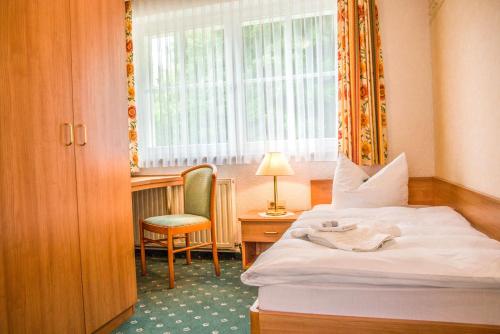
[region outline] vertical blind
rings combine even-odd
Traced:
[[[212,0],[172,1],[150,0],[135,0],[133,22],[138,120],[139,156],[142,167],[189,165],[206,162],[221,164],[244,163],[258,161],[266,151],[282,151],[294,160],[334,160],[337,154],[336,97],[336,2],[331,0],[238,0],[234,1]]]

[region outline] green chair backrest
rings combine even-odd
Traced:
[[[210,204],[212,185],[212,178],[213,170],[209,167],[200,167],[202,168],[195,169],[184,174],[184,213],[206,217],[207,219],[211,219],[210,214]]]

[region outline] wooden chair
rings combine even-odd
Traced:
[[[142,275],[146,275],[145,244],[152,243],[167,247],[168,259],[169,281],[169,287],[173,289],[175,285],[174,262],[174,254],[180,252],[186,251],[186,263],[191,264],[191,249],[212,245],[213,262],[216,276],[220,276],[220,270],[217,252],[215,225],[215,210],[216,182],[217,170],[215,166],[210,164],[203,164],[187,169],[182,173],[184,188],[184,213],[180,214],[151,217],[140,221],[141,266]],[[202,243],[194,246],[190,246],[190,242],[189,233],[208,229],[211,231],[211,242]],[[167,236],[163,239],[150,239],[144,237],[144,230]],[[174,249],[174,245],[173,240],[179,238],[185,239],[185,247]]]

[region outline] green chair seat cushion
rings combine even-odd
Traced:
[[[159,226],[170,227],[177,227],[205,223],[210,221],[206,218],[202,216],[188,214],[177,214],[173,215],[169,215],[150,217],[144,220],[144,222],[150,224]]]

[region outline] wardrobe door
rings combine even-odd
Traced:
[[[63,124],[73,122],[72,95],[69,0],[2,0],[0,12],[0,267],[0,333],[84,333],[84,327],[75,170],[75,155],[74,146],[70,144],[69,127]]]
[[[124,19],[124,0],[71,0],[72,47],[74,106],[79,218],[85,310],[85,318],[88,332],[94,331],[133,305],[136,300],[136,291],[130,174],[128,156],[128,130]]]

